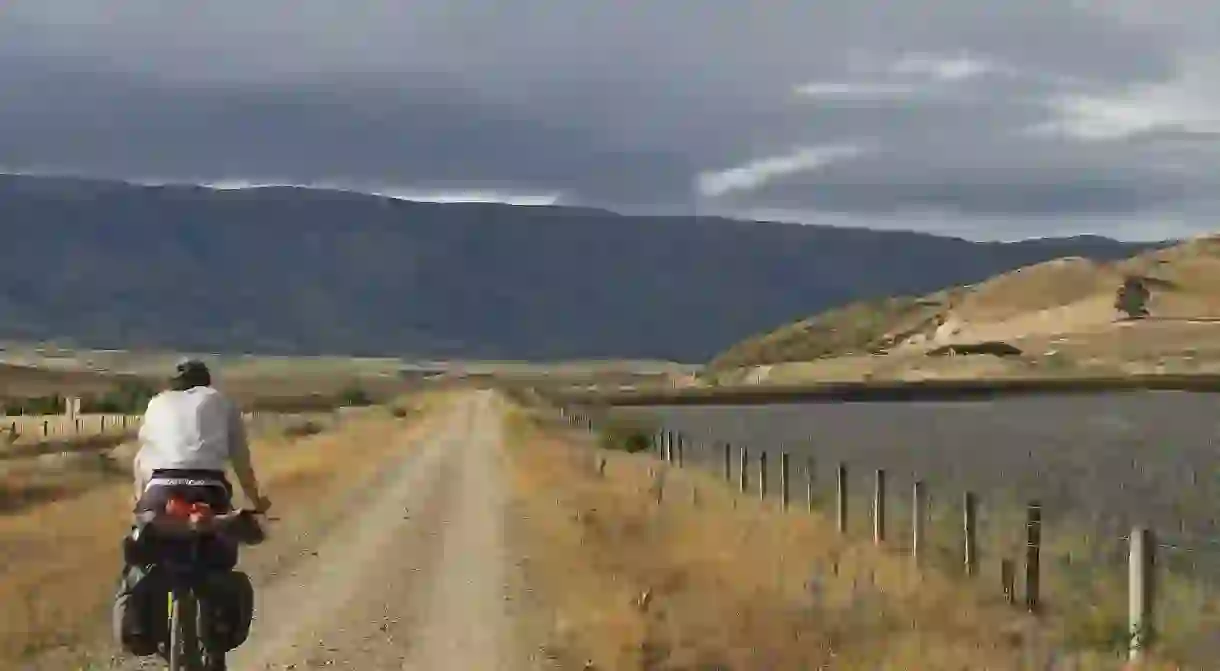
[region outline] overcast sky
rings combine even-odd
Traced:
[[[981,239],[1093,233],[1143,239],[1187,235],[1212,229],[1220,212],[1220,3],[1211,0],[871,0],[260,0],[9,0],[0,3],[0,169],[236,185],[255,183],[323,184],[423,198],[588,204],[632,212],[698,213],[931,231]]]

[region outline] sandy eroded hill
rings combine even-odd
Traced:
[[[917,297],[900,297],[851,304],[746,340],[717,357],[711,367],[720,382],[788,382],[816,378],[984,376],[1038,372],[1082,373],[1147,372],[1155,370],[1182,372],[1220,370],[1220,236],[1206,236],[1109,264],[1073,256],[1027,266],[974,285],[952,288]],[[1114,306],[1117,290],[1127,278],[1140,278],[1150,290],[1149,319],[1136,322],[1124,320]],[[928,354],[948,346],[999,341],[1021,349],[1021,355],[1006,357],[982,355],[931,358]]]

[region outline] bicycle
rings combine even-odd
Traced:
[[[202,561],[206,544],[219,535],[226,535],[243,544],[252,545],[263,541],[263,530],[257,518],[263,515],[249,508],[216,515],[206,504],[188,504],[180,499],[171,499],[163,511],[144,512],[138,518],[135,539],[148,530],[153,531],[158,541],[171,541],[159,544],[156,563],[167,581],[167,640],[163,641],[162,657],[166,659],[169,671],[222,671],[226,670],[225,653],[209,650],[203,643],[205,636],[200,590],[213,570]]]

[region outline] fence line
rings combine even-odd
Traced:
[[[143,414],[87,414],[74,416],[64,415],[29,415],[4,417],[0,429],[0,455],[3,455],[5,446],[31,446],[43,443],[77,440],[110,436],[134,436],[143,421]],[[341,411],[287,413],[256,411],[242,412],[243,418],[252,431],[281,428],[291,423],[307,421],[332,421],[337,425],[341,420]]]
[[[1127,543],[1128,642],[1126,646],[1128,660],[1135,662],[1143,659],[1156,643],[1156,556],[1159,548],[1196,552],[1201,550],[1159,541],[1151,529],[1137,525],[1122,540]],[[1022,548],[1023,584],[1022,607],[1035,616],[1042,611],[1043,510],[1040,501],[1030,500],[1026,507]],[[961,500],[960,556],[966,578],[977,576],[979,567],[977,526],[979,501],[976,492],[965,491]],[[915,480],[911,495],[911,561],[920,567],[926,550],[927,490],[924,480]],[[737,450],[738,478],[734,488],[743,495],[749,491],[750,451],[748,446],[722,443],[722,477],[732,488],[732,454]],[[886,544],[887,475],[885,469],[877,469],[874,474],[872,509],[873,542],[878,545]],[[683,446],[697,444],[676,431],[660,431],[651,438],[658,459],[684,468]],[[839,533],[848,534],[849,497],[848,464],[840,461],[836,470],[835,524]],[[1002,557],[999,564],[1001,593],[1006,603],[1016,606],[1016,563],[1011,557]],[[780,455],[780,497],[782,510],[789,510],[791,487],[790,455],[784,450]],[[815,511],[816,465],[813,457],[807,457],[805,470],[807,511]],[[568,424],[581,427],[591,432],[597,430],[592,417],[560,407],[560,415]],[[767,451],[761,450],[758,455],[758,496],[764,501],[767,497]],[[654,478],[656,501],[661,503],[664,474],[659,472]],[[698,492],[692,488],[691,502],[698,505]],[[604,475],[605,459],[598,464],[598,473]],[[1220,552],[1220,541],[1208,550]]]

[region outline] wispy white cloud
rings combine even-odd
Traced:
[[[493,189],[426,189],[386,186],[364,186],[333,182],[321,182],[299,183],[286,180],[260,180],[230,179],[214,181],[155,178],[124,179],[130,183],[148,186],[173,185],[193,185],[220,191],[245,190],[288,187],[365,194],[407,201],[442,203],[500,203],[516,205],[555,205],[561,202],[562,194],[558,192],[544,193],[524,193]]]
[[[918,94],[920,89],[911,85],[887,83],[853,82],[812,82],[795,87],[795,92],[798,96],[819,99],[854,100],[866,100],[902,98]]]
[[[462,190],[428,191],[387,189],[372,189],[366,193],[402,200],[421,202],[450,203],[502,203],[516,205],[542,206],[559,204],[562,198],[560,193],[536,194],[513,193],[491,190]]]
[[[1159,94],[1147,91],[1140,94],[1127,94],[1112,96],[1082,95],[1068,95],[1050,99],[1047,104],[1056,116],[1053,120],[1031,127],[1028,132],[1037,135],[1062,135],[1081,141],[1102,141],[1127,139],[1140,134],[1166,129],[1205,134],[1220,133],[1220,110],[1192,103],[1169,91],[1163,91]]]
[[[1165,109],[1159,109],[1145,100],[1136,100],[1124,97],[1108,97],[1071,94],[1053,98],[1047,101],[1047,106],[1054,114],[1055,118],[1027,129],[1031,135],[1062,135],[1085,141],[1120,139],[1161,126],[1175,116],[1167,114]]]
[[[1033,135],[1056,135],[1082,141],[1102,141],[1123,140],[1139,135],[1162,130],[1204,134],[1220,133],[1220,86],[1212,62],[1187,61],[1181,62],[1178,76],[1170,81],[1131,87],[1119,92],[1103,93],[1073,93],[1050,97],[1045,103],[1055,118],[1026,130]]]
[[[993,61],[965,54],[946,56],[916,53],[901,57],[890,69],[895,74],[920,76],[943,82],[957,82],[973,79],[996,72],[1007,72],[1009,69]]]
[[[718,197],[733,192],[754,190],[773,180],[789,175],[817,170],[837,161],[848,160],[870,152],[871,148],[858,144],[838,144],[801,148],[787,154],[766,157],[724,170],[703,172],[698,175],[697,188],[700,194],[706,197]]]
[[[963,54],[948,56],[915,53],[906,55],[893,62],[865,64],[854,69],[859,78],[846,81],[815,81],[795,87],[796,95],[809,98],[833,100],[882,100],[951,95],[955,85],[993,74],[1015,74],[1015,70],[992,60]]]

